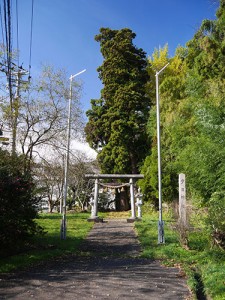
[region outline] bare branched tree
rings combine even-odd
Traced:
[[[42,147],[46,147],[46,152],[49,147],[64,148],[68,114],[68,100],[69,96],[68,79],[65,72],[61,70],[56,71],[51,67],[44,67],[43,72],[37,83],[33,87],[28,97],[21,101],[21,106],[19,118],[18,129],[19,144],[20,144],[22,152],[29,158],[33,158],[34,150],[38,151]],[[82,112],[79,103],[79,94],[81,90],[81,86],[75,82],[73,86],[73,94],[72,116],[71,120],[72,128],[72,136],[77,139],[83,127]]]

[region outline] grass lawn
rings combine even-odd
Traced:
[[[189,249],[185,249],[180,245],[178,232],[174,230],[175,224],[174,220],[169,213],[165,214],[163,218],[165,222],[165,244],[161,245],[158,245],[158,237],[157,226],[158,214],[152,211],[146,211],[143,215],[143,222],[135,222],[136,229],[143,248],[143,256],[148,258],[159,259],[166,265],[171,266],[176,266],[181,267],[184,271],[188,278],[188,283],[191,289],[198,295],[198,299],[207,299],[200,296],[210,295],[213,300],[225,300],[225,251],[219,249],[211,246],[208,235],[201,220],[195,220],[195,224],[198,228],[191,230],[188,236],[188,243]],[[198,227],[200,223],[201,228]]]
[[[17,268],[26,267],[34,263],[48,259],[58,256],[66,255],[72,253],[76,253],[79,245],[93,226],[93,222],[87,222],[87,218],[90,218],[90,213],[83,213],[67,214],[67,235],[66,240],[60,240],[60,227],[62,216],[59,214],[53,213],[55,214],[40,214],[39,218],[36,220],[39,225],[43,227],[45,232],[46,232],[44,236],[38,236],[34,238],[30,241],[29,247],[25,249],[19,254],[5,258],[0,260],[0,272],[8,272],[13,270]]]

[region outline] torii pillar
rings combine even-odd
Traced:
[[[135,201],[134,196],[134,182],[133,178],[130,178],[130,182],[129,180],[130,186],[130,194],[131,210],[131,217],[127,219],[127,223],[128,222],[130,223],[135,221],[136,219]]]
[[[91,214],[91,216],[92,217],[88,218],[88,221],[98,222],[102,222],[104,220],[98,217],[98,199],[99,187],[98,178],[95,178],[94,196],[93,207]]]

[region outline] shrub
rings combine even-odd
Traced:
[[[213,193],[209,201],[208,206],[208,215],[207,222],[209,225],[212,238],[214,243],[215,243],[221,247],[225,248],[225,191],[220,191],[222,192],[217,192]]]
[[[2,151],[0,148],[0,234],[1,246],[0,245],[1,254],[4,248],[9,253],[14,250],[30,236],[41,229],[36,224],[34,220],[37,216],[36,208],[37,200],[34,195],[35,187],[30,171],[25,166],[25,162],[22,156],[12,156],[6,151]]]

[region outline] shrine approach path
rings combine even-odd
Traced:
[[[155,261],[150,259],[140,258],[141,248],[134,230],[133,223],[128,223],[123,219],[109,219],[101,223],[96,223],[86,239],[80,247],[80,251],[81,255],[72,255],[65,258],[58,258],[23,271],[17,272],[0,277],[0,299],[55,299],[53,300],[64,299],[86,300],[95,299],[122,299],[126,300],[163,299],[174,300],[191,299],[191,295],[182,272],[177,268],[168,268],[161,265],[159,261]]]

